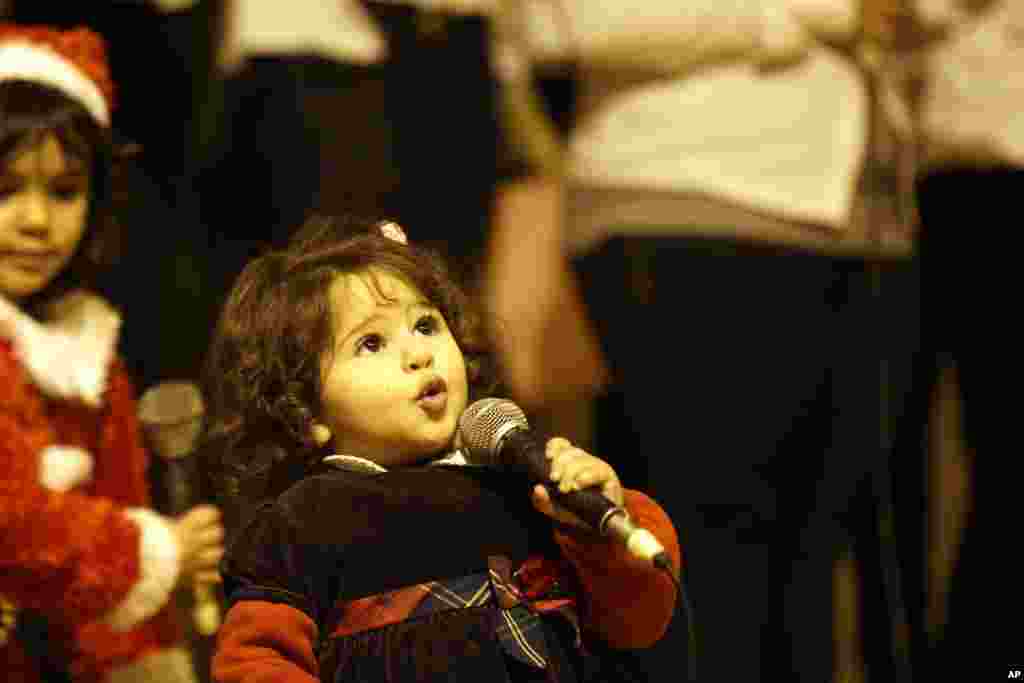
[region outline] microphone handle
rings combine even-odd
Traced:
[[[157,476],[163,480],[163,484],[154,495],[157,508],[176,518],[186,512],[193,506],[195,496],[193,488],[196,477],[196,460],[190,456],[175,458],[158,458],[159,468]],[[192,587],[193,606],[192,613],[193,623],[200,636],[209,637],[216,633],[221,623],[220,606],[213,585],[195,583]]]
[[[197,631],[201,636],[208,637],[216,633],[221,623],[220,607],[212,585],[206,584],[194,584],[193,589],[194,606],[192,612],[193,622]]]
[[[546,487],[554,503],[571,512],[601,534],[607,534],[609,520],[616,515],[628,516],[625,509],[616,505],[596,489],[586,489],[564,493],[559,490],[557,484],[550,481],[550,462],[546,457],[545,442],[532,432],[525,429],[516,429],[507,434],[502,441],[500,451],[503,465],[524,475],[533,482],[542,484]]]
[[[540,483],[546,487],[554,503],[574,514],[596,531],[622,544],[633,557],[656,565],[667,558],[664,547],[648,530],[634,525],[626,509],[616,505],[599,491],[593,488],[563,493],[550,479],[550,463],[546,457],[545,442],[528,429],[514,429],[503,437],[499,450],[499,458],[504,466],[525,475],[533,482]]]
[[[154,508],[175,517],[185,514],[192,506],[193,496],[194,466],[191,458],[184,458],[163,458],[155,459],[157,466],[155,476],[162,484],[154,493]]]

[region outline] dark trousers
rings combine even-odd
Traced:
[[[906,435],[900,462],[923,463],[927,478],[932,474],[914,436],[921,433],[939,372],[950,363],[956,366],[962,402],[963,433],[968,452],[970,490],[967,516],[948,595],[947,623],[932,643],[920,635],[919,667],[930,674],[966,674],[965,680],[987,676],[1006,678],[1008,668],[1024,669],[1024,630],[1020,625],[1024,594],[1019,578],[1022,554],[1014,530],[1019,514],[1019,486],[1014,474],[1018,436],[1009,430],[1020,422],[1013,393],[1017,385],[1013,359],[1017,356],[1013,320],[1020,289],[1012,263],[1019,258],[1010,246],[1009,237],[1017,228],[1024,171],[1017,169],[951,170],[926,176],[918,185],[923,226],[921,241],[923,320],[923,345],[915,366],[915,401],[902,430]],[[907,500],[920,500],[925,510],[933,507],[927,491],[920,493],[906,485]],[[897,479],[897,483],[915,480],[912,475]],[[992,609],[1010,620],[994,619]],[[979,534],[980,520],[988,533]]]
[[[577,262],[589,308],[616,378],[616,389],[599,409],[598,450],[616,464],[626,484],[648,490],[669,512],[679,532],[685,558],[683,572],[695,615],[698,676],[701,681],[752,680],[827,681],[832,674],[832,568],[840,553],[859,539],[869,539],[865,557],[892,565],[890,537],[880,533],[878,520],[889,513],[887,416],[905,400],[906,370],[917,333],[912,261],[870,264],[859,258],[837,258],[790,249],[690,238],[656,239],[615,239]],[[686,621],[677,617],[664,640],[642,655],[651,681],[683,681],[689,652]],[[880,584],[864,593],[880,600],[864,613],[880,619],[879,634],[892,632],[893,595],[881,578],[893,572],[868,571]],[[890,637],[880,634],[876,670],[894,665]],[[898,282],[899,298],[882,296],[892,281]]]

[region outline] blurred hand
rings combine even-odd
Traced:
[[[181,550],[181,564],[180,583],[191,586],[215,584],[221,580],[218,567],[224,552],[224,532],[219,509],[210,505],[200,505],[191,509],[174,522],[174,528]]]
[[[618,506],[623,506],[624,499],[621,483],[612,467],[606,462],[571,444],[567,439],[557,437],[548,441],[546,448],[546,455],[550,465],[550,478],[552,483],[558,485],[558,490],[563,493],[597,487],[603,495]],[[590,526],[571,513],[554,505],[546,488],[538,484],[532,492],[532,501],[537,510],[548,516],[567,524],[590,529]]]

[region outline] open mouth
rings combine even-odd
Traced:
[[[431,380],[425,384],[417,396],[416,403],[429,412],[440,412],[444,410],[447,402],[447,387],[445,381],[438,377]]]
[[[434,378],[425,385],[417,396],[417,400],[433,398],[446,392],[446,384],[442,378]]]

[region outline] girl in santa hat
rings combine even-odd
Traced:
[[[147,456],[141,443],[131,383],[114,350],[121,321],[116,311],[88,290],[109,242],[105,225],[113,151],[110,129],[113,88],[102,40],[93,32],[0,24],[0,667],[7,681],[41,681],[59,674],[76,681],[195,679],[170,605],[177,584],[216,581],[216,567],[222,552],[222,530],[217,509],[199,506],[176,520],[148,510]]]

